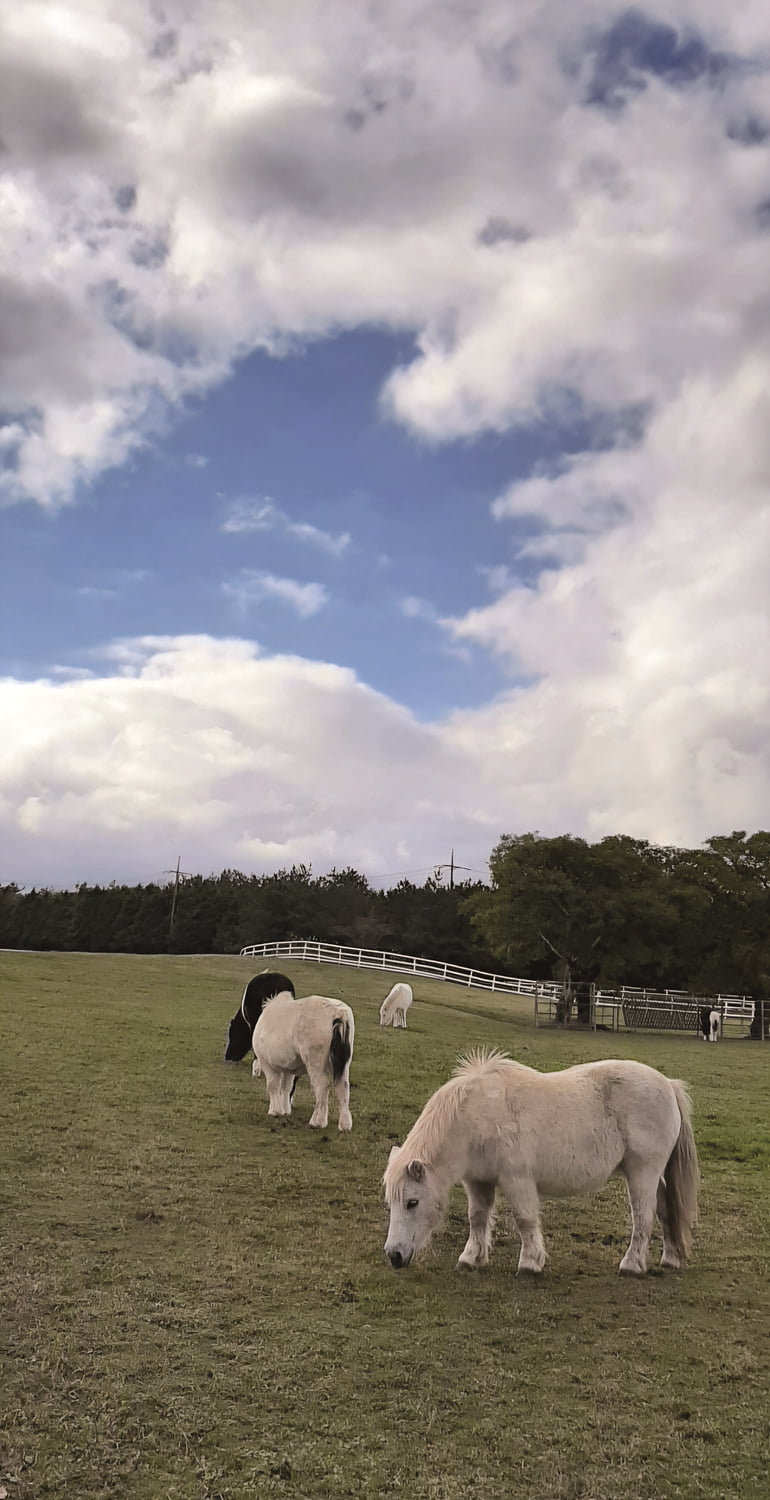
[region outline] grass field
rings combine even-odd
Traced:
[[[713,1048],[687,1036],[537,1033],[520,1002],[420,980],[407,1031],[379,1030],[376,1012],[393,976],[291,963],[297,991],[341,995],[357,1012],[350,1137],[338,1135],[334,1102],[328,1131],[310,1132],[311,1093],[300,1081],[290,1124],[268,1121],[263,1082],[221,1062],[226,1025],[255,966],[251,959],[0,954],[2,1044],[0,1048],[1,1282],[0,1491],[17,1500],[66,1495],[71,1500],[243,1500],[247,1497],[301,1497],[305,1500],[657,1500],[729,1497],[765,1500],[770,1492],[770,1136],[767,1100],[770,1047],[731,1039]],[[464,1274],[453,1267],[465,1239],[464,1197],[458,1189],[426,1265],[396,1275],[382,1256],[386,1223],[379,1182],[392,1141],[402,1139],[431,1091],[450,1074],[457,1052],[471,1044],[497,1044],[531,1065],[550,1068],[605,1055],[635,1056],[691,1083],[704,1180],[695,1258],[687,1272],[625,1280],[615,1270],[626,1240],[626,1207],[620,1183],[596,1197],[545,1205],[550,1263],[542,1280],[515,1277],[519,1242],[503,1209],[489,1270]]]

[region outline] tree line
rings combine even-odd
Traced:
[[[494,957],[477,931],[466,905],[468,895],[482,885],[461,884],[450,888],[434,875],[420,886],[405,880],[386,890],[372,889],[365,876],[350,868],[315,877],[307,866],[299,865],[272,875],[258,876],[227,870],[216,876],[188,876],[179,887],[175,903],[169,885],[79,885],[72,891],[42,889],[23,891],[12,885],[0,887],[0,947],[63,951],[158,953],[235,953],[248,944],[297,938],[405,953],[488,969],[494,967]]]
[[[735,992],[770,1000],[770,833],[738,831],[708,839],[699,850],[663,847],[622,835],[591,843],[573,836],[503,835],[491,853],[489,885],[479,881],[447,886],[436,873],[420,886],[405,879],[387,890],[375,889],[352,867],[316,877],[304,864],[263,877],[227,870],[216,876],[187,878],[179,890],[172,922],[170,887],[161,885],[81,885],[70,891],[0,887],[0,946],[51,950],[202,953],[235,952],[250,942],[302,938],[405,953],[527,977],[691,990],[698,993]]]

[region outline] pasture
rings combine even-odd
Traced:
[[[730,1040],[711,1047],[687,1035],[535,1032],[528,1002],[417,980],[408,1030],[379,1028],[378,1010],[394,976],[290,963],[298,994],[325,992],[349,1002],[356,1014],[351,1136],[338,1134],[333,1104],[328,1131],[310,1131],[311,1091],[300,1079],[289,1123],[268,1119],[264,1080],[252,1080],[249,1064],[223,1065],[224,1037],[254,960],[1,953],[0,1128],[1,1150],[0,1487],[14,1500],[59,1496],[75,1500],[355,1500],[716,1500],[765,1500],[770,1488],[770,1136],[767,1105],[770,1047]],[[519,1241],[502,1205],[489,1269],[472,1274],[454,1269],[468,1228],[461,1190],[425,1264],[397,1275],[384,1259],[385,1216],[380,1181],[391,1145],[402,1140],[431,1092],[447,1078],[461,1049],[495,1044],[535,1067],[554,1068],[600,1056],[632,1056],[690,1082],[704,1180],[693,1264],[684,1272],[620,1279],[616,1266],[628,1237],[624,1188],[615,1182],[595,1198],[546,1203],[544,1225],[550,1261],[541,1280],[515,1277]]]

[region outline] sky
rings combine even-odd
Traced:
[[[765,0],[652,0],[637,9],[602,0],[293,0],[30,0],[0,3],[0,881],[30,886],[157,879],[180,860],[187,872],[360,869],[376,884],[424,877],[449,859],[478,877],[502,833],[619,835],[693,847],[715,833],[768,827],[770,782],[770,17]]]

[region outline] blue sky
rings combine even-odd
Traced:
[[[482,703],[511,677],[504,667],[476,648],[452,646],[428,616],[460,614],[490,598],[490,573],[512,555],[510,530],[526,535],[526,523],[504,528],[491,516],[491,502],[510,479],[553,457],[556,444],[542,428],[435,444],[404,431],[380,409],[380,392],[390,370],[414,357],[410,341],[371,330],[327,338],[281,358],[258,352],[243,361],[229,379],[179,417],[131,463],[94,481],[77,505],[52,512],[20,506],[6,513],[2,592],[10,623],[3,633],[2,671],[30,678],[55,664],[82,668],[107,637],[183,633],[246,634],[270,652],[288,652],[347,664],[380,691],[399,696],[418,716],[435,717],[455,706]],[[249,571],[323,587],[328,600],[308,619],[274,596],[245,602],[237,594],[239,579]],[[262,530],[224,531],[228,516],[269,500],[277,514]],[[320,542],[290,529],[305,524],[323,534]],[[38,589],[45,578],[46,608],[40,611]]]
[[[38,884],[153,877],[181,852],[185,869],[358,866],[375,880],[448,858],[480,870],[502,832],[625,834],[679,844],[765,823],[770,784],[767,571],[770,560],[770,374],[765,327],[770,156],[770,20],[756,0],[734,9],[707,0],[627,7],[612,0],[385,4],[370,14],[338,3],[234,0],[227,14],[176,0],[161,13],[147,0],[30,0],[9,18],[0,52],[3,241],[0,258],[0,878]]]

